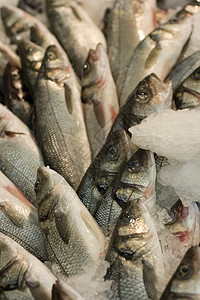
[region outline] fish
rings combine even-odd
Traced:
[[[91,152],[86,130],[80,98],[76,98],[73,92],[73,88],[68,81],[71,73],[66,60],[60,54],[59,49],[54,45],[52,45],[47,48],[36,82],[34,96],[34,101],[36,137],[42,151],[45,163],[58,172],[70,183],[72,187],[76,190],[84,174],[91,162]]]
[[[177,269],[173,275],[160,299],[161,300],[184,299],[188,299],[195,300],[200,299],[200,287],[199,283],[200,279],[200,246],[193,246],[187,251]]]
[[[183,205],[180,199],[170,208],[169,215],[172,219],[167,223],[165,225],[168,230],[178,238],[180,242],[184,242],[186,240],[188,244],[195,245],[200,243],[200,237],[197,228],[199,228],[200,219],[200,215],[199,210],[197,204],[193,202],[187,207]]]
[[[199,66],[178,86],[173,95],[173,98],[175,102],[177,110],[178,109],[183,109],[187,108],[194,109],[198,109],[200,105],[200,63],[199,61]]]
[[[101,227],[103,231],[109,236],[112,232],[122,209],[126,206],[127,202],[134,201],[138,199],[142,199],[148,207],[154,206],[156,202],[155,185],[156,174],[154,157],[152,152],[141,149],[138,149],[131,157],[128,161],[123,167],[110,186],[110,187],[104,196],[102,197],[101,202],[94,217],[97,222]]]
[[[104,236],[96,222],[85,207],[81,202],[76,193],[65,180],[62,176],[49,168],[45,167],[38,168],[37,180],[35,185],[35,189],[37,200],[38,214],[41,226],[45,236],[45,243],[49,260],[57,264],[61,272],[66,276],[70,276],[82,273],[92,264],[97,264],[103,256],[106,241]]]
[[[51,300],[51,293],[52,287],[56,280],[56,278],[44,264],[9,237],[1,233],[0,234],[0,270],[1,274],[0,281],[0,298],[3,299],[15,300],[18,299],[23,300],[42,299],[47,300]]]
[[[107,55],[102,44],[98,44],[95,50],[90,49],[88,56],[82,70],[81,85],[82,83],[82,94],[81,94],[83,105],[84,114],[88,136],[92,150],[93,158],[95,158],[105,141],[109,132],[113,122],[117,115],[119,111],[119,106],[116,88],[110,69]]]
[[[129,201],[123,209],[119,217],[109,244],[106,259],[110,264],[105,277],[106,280],[112,280],[111,288],[113,292],[112,299],[133,299],[137,300],[158,299],[158,293],[157,291],[159,280],[162,275],[164,270],[161,250],[157,233],[149,213],[144,203],[139,198],[135,201]]]
[[[39,166],[44,165],[41,153],[33,137],[29,128],[16,116],[4,106],[0,103],[0,146],[1,150],[0,155],[0,169],[24,194],[30,202],[34,205],[35,198],[34,185],[36,180],[37,174],[37,170]]]
[[[120,73],[124,68],[126,63],[130,56],[132,52],[141,41],[152,31],[157,27],[156,16],[156,1],[154,0],[143,1],[137,0],[134,1],[130,0],[116,0],[112,9],[108,22],[107,36],[108,52],[112,73],[116,81]]]
[[[62,280],[57,280],[56,283],[53,284],[52,293],[52,300],[84,300],[84,298],[75,290],[65,282],[61,281]]]
[[[18,3],[18,7],[21,9],[34,16],[41,21],[46,24],[47,24],[47,18],[45,12],[45,1],[43,0],[20,0]]]
[[[136,88],[131,94],[128,98],[126,103],[120,109],[119,113],[114,121],[109,134],[113,132],[118,129],[122,128],[128,132],[129,128],[140,123],[143,119],[154,113],[170,108],[172,103],[172,88],[170,80],[169,80],[164,83],[153,73],[146,77],[138,84]]]
[[[131,54],[126,63],[126,65],[122,72],[122,75],[118,77],[116,84],[118,91],[118,95],[120,103],[125,103],[128,97],[142,79],[152,73],[154,73],[162,80],[164,80],[176,63],[184,46],[188,40],[192,31],[193,21],[193,14],[182,9],[175,17],[164,24],[162,24],[143,39]]]
[[[5,44],[1,42],[0,43],[0,78],[2,78],[7,64],[9,62],[15,65],[19,68],[21,67],[19,56],[9,47],[10,46]]]
[[[25,197],[21,192],[20,199],[18,198],[19,192],[18,190],[15,197],[16,186],[13,190],[10,185],[5,188],[0,186],[0,220],[1,218],[0,227],[0,232],[5,234],[14,240],[24,248],[43,262],[47,260],[47,256],[44,242],[44,238],[43,233],[40,227],[37,210]]]
[[[102,195],[104,195],[108,189],[115,177],[120,171],[122,167],[127,161],[130,158],[132,149],[130,142],[130,138],[123,129],[122,129],[115,132],[108,138],[98,154],[89,167],[86,172],[77,190],[77,194],[82,202],[93,216],[96,212],[101,201]]]
[[[69,57],[70,60],[75,71],[80,78],[81,74],[81,71],[90,49],[94,49],[98,43],[102,43],[106,51],[106,41],[104,36],[100,29],[96,26],[87,13],[78,3],[74,2],[70,2],[67,0],[48,0],[46,4],[48,20],[52,31],[55,35],[63,47]]]
[[[28,126],[31,128],[32,118],[32,106],[31,104],[32,100],[27,91],[22,81],[22,75],[21,70],[17,66],[10,63],[8,63],[5,69],[5,72],[3,78],[4,89],[4,93],[5,105],[17,116]]]

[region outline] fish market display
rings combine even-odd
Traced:
[[[159,300],[200,299],[200,153],[200,44],[199,32],[200,0],[0,0],[0,215],[0,300]]]

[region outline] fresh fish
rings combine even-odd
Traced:
[[[122,128],[127,131],[131,127],[135,125],[140,123],[143,119],[154,113],[158,112],[171,107],[172,93],[171,83],[172,82],[168,81],[164,83],[154,74],[150,74],[142,80],[128,98],[126,103],[122,107],[114,122],[110,131],[110,133],[118,129]]]
[[[84,299],[79,293],[66,283],[62,281],[58,280],[53,284],[52,293],[52,300],[84,300]]]
[[[20,57],[22,65],[22,71],[23,79],[32,97],[34,97],[35,87],[36,82],[40,68],[42,64],[42,61],[44,57],[44,53],[45,53],[44,49],[28,40],[22,40],[18,45],[18,50]]]
[[[0,281],[0,299],[18,300],[37,300],[41,299],[46,300],[51,300],[51,293],[52,287],[56,280],[55,276],[54,276],[46,266],[35,257],[18,244],[13,240],[0,232],[0,274],[1,272]]]
[[[118,99],[115,85],[110,69],[108,58],[106,53],[102,44],[98,44],[95,50],[90,49],[87,59],[83,67],[83,71],[81,83],[82,83],[82,97],[86,126],[88,135],[93,155],[94,159],[104,143],[109,132],[113,122],[118,113],[119,109]]]
[[[84,272],[89,265],[97,263],[103,255],[105,244],[105,240],[104,236],[96,222],[81,202],[76,193],[64,179],[61,175],[50,169],[45,167],[38,168],[38,174],[35,189],[37,197],[38,213],[40,221],[41,227],[45,235],[45,242],[49,260],[56,263],[60,268],[62,273],[69,276]]]
[[[0,187],[0,232],[5,234],[14,240],[22,246],[28,251],[39,259],[43,261],[47,260],[47,256],[45,247],[44,242],[44,237],[40,227],[37,211],[25,197],[21,192],[20,198],[24,197],[22,200],[18,198],[19,192],[15,195],[15,189],[11,190],[11,194],[8,185],[7,189]]]
[[[73,87],[68,84],[68,79],[71,73],[66,60],[62,56],[56,46],[49,46],[46,51],[45,55],[37,80],[35,88],[35,95],[34,99],[36,122],[36,135],[41,147],[45,163],[58,172],[69,182],[74,189],[76,190],[84,174],[91,162],[91,153],[85,126],[83,113],[81,105],[81,98],[74,98]]]
[[[18,7],[21,9],[34,16],[41,21],[46,24],[47,22],[47,18],[45,12],[45,0],[20,0],[18,4]]]
[[[78,188],[77,193],[80,199],[92,215],[95,214],[98,207],[101,202],[102,195],[107,191],[111,183],[115,177],[120,171],[122,167],[127,161],[131,155],[131,151],[130,138],[123,129],[122,129],[115,132],[109,137],[96,157],[91,164],[84,176]]]
[[[185,59],[175,66],[171,72],[168,77],[172,82],[172,86],[173,92],[188,78],[200,65],[200,51],[197,51],[192,55]]]
[[[156,16],[156,0],[148,0],[144,1],[136,0],[116,0],[113,9],[111,10],[110,19],[108,22],[107,36],[108,50],[108,54],[110,62],[112,72],[115,80],[123,69],[132,52],[141,41],[152,31],[157,27]]]
[[[102,43],[106,49],[106,42],[102,32],[100,30],[94,23],[89,16],[85,10],[79,5],[75,2],[72,2],[68,0],[46,0],[47,10],[47,14],[50,25],[52,30],[56,36],[67,53],[77,74],[81,77],[81,70],[87,57],[88,53],[90,49],[94,49],[98,43]]]
[[[179,300],[184,299],[196,300],[200,299],[200,283],[199,285],[200,279],[200,246],[196,246],[192,247],[187,251],[180,264],[166,288],[160,300],[171,300],[175,299]]]
[[[185,207],[180,200],[170,209],[169,214],[170,218],[171,216],[171,221],[164,225],[169,229],[169,231],[178,237],[180,242],[184,242],[186,239],[191,245],[195,245],[200,243],[200,237],[199,232],[197,229],[200,225],[200,215],[198,207],[196,203],[192,202],[189,207]]]
[[[181,83],[175,91],[173,97],[174,100],[176,104],[177,109],[193,108],[198,108],[200,105],[200,61],[199,64],[198,68]]]
[[[113,291],[113,295],[112,299],[116,299],[139,300],[158,299],[157,288],[158,283],[163,274],[163,265],[160,245],[155,227],[148,211],[140,199],[133,201],[128,201],[118,219],[117,223],[110,242],[106,258],[110,265],[106,275],[106,280],[113,280],[111,287]]]
[[[34,204],[35,198],[34,185],[36,180],[38,167],[43,164],[41,154],[32,136],[30,131],[26,125],[4,106],[0,104],[0,146],[1,150],[0,155],[0,169],[24,194],[30,202]]]
[[[18,117],[28,126],[31,127],[32,117],[32,107],[30,101],[32,101],[31,97],[28,94],[22,82],[22,78],[21,70],[17,66],[10,63],[8,63],[6,67],[5,72],[3,78],[4,87],[5,105]]]
[[[146,205],[150,206],[154,206],[156,202],[155,187],[155,181],[156,175],[154,157],[152,152],[141,149],[138,149],[132,156],[124,166],[119,174],[112,183],[106,194],[102,197],[101,202],[94,217],[98,223],[107,234],[110,234],[112,231],[122,210],[126,205],[128,201],[134,201],[138,199],[142,199]]]
[[[1,42],[0,43],[0,79],[3,75],[5,70],[5,68],[8,62],[12,63],[13,64],[17,66],[15,67],[19,67],[21,66],[19,57],[10,49],[8,45],[6,45]]]
[[[177,61],[181,52],[191,33],[193,21],[193,14],[184,10],[177,13],[175,18],[170,20],[153,31],[141,42],[131,54],[122,73],[122,76],[119,76],[117,82],[120,105],[125,104],[128,97],[142,79],[151,73],[155,73],[163,81]]]

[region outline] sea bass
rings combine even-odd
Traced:
[[[49,260],[58,264],[63,274],[69,276],[84,272],[89,265],[97,263],[103,255],[105,244],[105,239],[103,234],[95,221],[80,200],[74,191],[61,175],[48,168],[42,167],[38,169],[38,174],[35,189],[37,197],[38,213],[40,221],[41,227],[45,235],[45,243]]]
[[[73,92],[73,88],[68,81],[70,77],[70,69],[68,69],[68,63],[60,54],[59,49],[55,46],[49,46],[46,51],[42,65],[36,82],[34,100],[36,120],[36,136],[42,150],[45,163],[58,172],[69,182],[74,189],[77,189],[80,182],[91,161],[91,152],[85,126],[83,113],[80,98],[76,98]]]
[[[109,132],[113,122],[118,113],[119,109],[118,99],[115,84],[110,70],[108,58],[106,53],[102,44],[98,44],[95,50],[90,49],[87,59],[83,67],[81,82],[82,86],[82,97],[85,121],[89,139],[94,159],[104,143]]]
[[[0,281],[0,299],[5,299],[14,300],[18,299],[23,300],[37,300],[42,299],[47,300],[51,300],[51,293],[52,287],[56,280],[56,278],[44,264],[18,244],[13,240],[0,232],[0,274],[1,272]]]

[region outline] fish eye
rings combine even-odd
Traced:
[[[90,64],[89,63],[85,63],[83,66],[83,74],[86,75],[89,73],[90,69]]]
[[[149,93],[146,89],[142,88],[139,88],[136,92],[136,100],[139,101],[144,102],[148,102],[149,100]]]
[[[58,57],[57,56],[54,52],[50,51],[47,53],[47,59],[50,60],[54,60]]]
[[[117,160],[119,156],[119,150],[117,146],[112,146],[108,149],[107,153],[107,157],[111,160]]]
[[[177,277],[180,279],[184,279],[182,280],[188,279],[192,276],[192,272],[190,268],[189,264],[181,264],[177,272]]]
[[[35,183],[35,184],[34,188],[36,193],[40,190],[41,186],[41,180],[39,179],[37,179]]]
[[[198,80],[200,79],[200,68],[198,68],[194,73],[192,76],[193,79]]]
[[[121,219],[123,223],[127,224],[128,223],[133,219],[134,219],[134,218],[133,214],[131,214],[127,212],[126,212],[122,215]]]
[[[12,77],[15,79],[20,79],[20,76],[18,72],[14,71],[12,74]]]
[[[133,172],[138,172],[139,171],[141,167],[138,161],[136,160],[128,162],[128,168],[130,172],[135,173]]]

